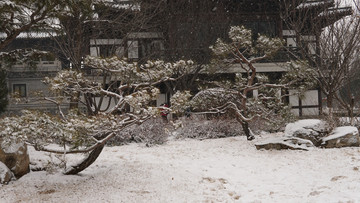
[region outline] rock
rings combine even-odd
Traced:
[[[258,150],[263,149],[269,150],[272,149],[280,150],[284,149],[299,150],[308,150],[314,146],[312,142],[308,140],[294,137],[280,137],[276,138],[271,138],[255,144],[255,145]]]
[[[326,148],[331,148],[350,147],[359,147],[360,143],[359,132],[357,128],[352,126],[342,126],[344,127],[339,127],[334,129],[334,130],[329,136],[322,138],[322,145]]]
[[[11,181],[14,177],[13,173],[10,170],[4,163],[0,162],[0,184],[6,184]]]
[[[29,166],[30,162],[26,144],[24,143],[13,143],[6,147],[3,143],[0,147],[0,162],[2,162],[12,171],[16,178],[20,178],[22,176],[26,174],[30,171],[30,167]]]
[[[285,128],[285,136],[292,137],[296,137],[304,139],[309,140],[316,146],[320,146],[322,142],[322,138],[326,136],[330,133],[330,129],[328,124],[324,121],[316,119],[303,119],[305,120],[300,120],[293,123],[288,124]]]

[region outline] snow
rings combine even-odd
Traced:
[[[301,4],[297,6],[297,9],[302,9],[312,7],[320,6],[325,4],[325,2],[321,1],[317,2],[309,2],[301,3]]]
[[[55,36],[57,36],[58,35],[54,32],[22,32],[16,37],[19,38],[47,38]],[[0,32],[0,39],[6,38],[7,36],[7,34],[6,33]]]
[[[260,142],[256,143],[257,146],[272,144],[281,144],[289,147],[295,149],[308,150],[312,150],[314,146],[312,142],[309,140],[299,138],[295,137],[270,137],[272,138],[265,139]]]
[[[264,150],[256,150],[253,141],[247,141],[245,136],[220,139],[198,140],[172,140],[163,145],[151,147],[146,147],[142,144],[131,144],[119,147],[106,147],[103,152],[95,163],[79,175],[65,176],[60,173],[32,172],[19,179],[7,185],[0,186],[0,198],[2,203],[21,202],[184,202],[360,202],[360,148],[323,149],[319,148],[309,151],[298,151],[284,150],[280,151]],[[41,153],[30,150],[30,156],[33,161],[45,158]],[[274,137],[280,137],[284,135],[280,133],[257,136],[257,141]]]
[[[1,143],[0,145],[5,153],[16,153],[16,152],[20,154],[22,154],[22,150],[21,152],[20,147],[21,149],[24,145],[24,143],[13,143],[7,146],[3,146]]]
[[[316,128],[317,126],[321,125],[322,121],[317,119],[302,119],[304,120],[299,120],[293,123],[288,124],[285,129],[285,136],[293,136],[294,132],[299,131],[304,131],[305,134],[307,130],[306,129]]]
[[[6,174],[9,170],[6,165],[1,162],[0,163],[0,181],[3,181],[5,179],[6,175]]]
[[[344,126],[336,128],[335,128],[332,134],[324,138],[323,139],[324,143],[325,142],[329,140],[336,139],[342,137],[346,135],[351,134],[355,135],[359,133],[357,128],[352,126]]]

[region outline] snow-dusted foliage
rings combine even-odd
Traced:
[[[23,64],[30,68],[36,68],[37,62],[41,57],[46,56],[51,56],[52,54],[48,52],[34,49],[16,49],[9,52],[0,52],[0,59],[1,63],[0,68],[4,69],[8,69],[12,66],[16,64]]]
[[[191,104],[196,110],[205,111],[210,109],[208,108],[215,108],[222,105],[223,104],[230,101],[235,102],[240,99],[238,96],[235,91],[231,91],[231,90],[220,87],[216,88],[211,88],[201,91],[194,96],[191,100]]]
[[[288,62],[288,70],[282,78],[281,77],[280,83],[283,84],[287,84],[290,88],[294,88],[295,86],[298,91],[297,93],[301,95],[302,94],[308,89],[315,86],[316,82],[313,78],[316,74],[315,70],[305,61],[297,60],[298,61],[294,61]]]
[[[181,119],[182,127],[175,130],[172,134],[178,139],[189,138],[202,139],[206,139],[221,138],[228,137],[237,136],[242,134],[241,128],[239,128],[239,123],[235,119],[223,118],[207,119],[203,116],[193,116],[190,118],[185,118]]]
[[[309,76],[312,73],[307,65],[302,62],[289,62],[288,67],[289,72],[283,75],[280,79],[270,80],[267,75],[257,73],[257,69],[255,63],[265,59],[270,59],[283,46],[281,40],[276,38],[271,38],[261,35],[257,36],[257,40],[253,41],[252,35],[251,31],[239,26],[235,26],[230,29],[229,33],[230,43],[220,39],[216,41],[215,45],[210,47],[216,57],[212,62],[212,67],[222,68],[236,65],[239,69],[239,73],[232,82],[227,81],[222,83],[221,82],[213,83],[212,88],[207,88],[195,95],[192,101],[193,108],[203,111],[207,108],[210,113],[221,113],[232,112],[240,123],[249,139],[253,139],[252,133],[247,123],[257,118],[262,118],[276,125],[285,118],[288,118],[289,107],[284,102],[285,93],[288,88],[292,88],[304,90],[313,84]]]
[[[165,122],[162,118],[151,118],[143,123],[143,124],[139,126],[135,125],[130,127],[123,130],[106,144],[111,145],[121,145],[126,144],[132,142],[143,143],[147,146],[157,145],[159,144],[163,144],[167,141],[169,136],[173,129],[173,126],[169,122]]]
[[[148,106],[149,102],[153,101],[160,92],[155,86],[165,81],[172,80],[177,80],[171,76],[178,72],[186,73],[193,63],[192,61],[180,61],[173,63],[166,63],[163,61],[149,61],[145,64],[139,65],[135,63],[129,63],[125,60],[119,59],[117,57],[107,58],[92,57],[88,56],[85,61],[86,65],[105,74],[109,74],[109,81],[117,81],[120,83],[104,89],[104,84],[87,79],[83,74],[76,71],[66,70],[58,73],[56,77],[52,78],[46,78],[46,83],[48,83],[51,90],[61,96],[67,96],[79,94],[83,95],[88,110],[90,114],[96,114],[102,111],[107,113],[122,112],[128,104],[134,109],[134,113],[138,114],[146,112],[150,114],[157,114],[156,108]],[[99,97],[103,95],[111,98],[117,103],[113,107],[105,109],[97,109],[98,103],[89,100],[95,97]]]
[[[86,94],[86,93],[97,94],[101,92],[101,84],[95,81],[91,81],[84,76],[83,73],[80,73],[76,71],[69,70],[65,70],[60,72],[53,78],[46,77],[44,81],[44,82],[48,84],[51,91],[58,94],[59,95],[63,94],[64,95],[71,95],[72,93],[76,93],[80,92]]]
[[[178,91],[171,97],[170,101],[172,105],[172,107],[171,108],[174,113],[183,113],[188,108],[190,108],[190,105],[189,100],[192,95],[191,95],[189,91],[186,91],[182,92]]]
[[[38,112],[24,111],[21,116],[7,117],[0,120],[0,136],[4,143],[19,141],[24,141],[34,146],[35,149],[58,153],[72,153],[91,152],[85,161],[65,173],[69,174],[77,173],[79,168],[85,168],[94,161],[107,141],[121,133],[123,129],[136,124],[141,124],[152,117],[160,115],[160,109],[149,105],[154,100],[160,92],[156,85],[169,80],[177,80],[171,76],[176,75],[181,78],[181,73],[186,74],[192,67],[193,61],[180,61],[173,63],[167,63],[163,61],[149,61],[145,64],[128,63],[127,61],[115,57],[109,58],[87,57],[84,64],[99,74],[107,75],[109,79],[101,82],[91,79],[80,72],[72,70],[64,70],[60,72],[53,78],[45,78],[45,82],[49,85],[49,89],[54,93],[55,98],[45,98],[59,106],[60,115],[56,116]],[[75,109],[66,114],[62,112],[60,106],[64,99],[70,97],[74,100],[83,102],[87,108],[87,113],[83,114]],[[178,99],[173,101],[174,106],[182,106],[189,96],[188,92],[178,94]],[[113,105],[101,110],[99,106],[102,95],[114,101]],[[63,149],[47,147],[52,143],[62,144]],[[166,136],[160,136],[149,140],[153,141],[159,138],[155,143],[161,143]],[[107,87],[106,83],[110,83]]]
[[[230,43],[224,42],[222,39],[218,39],[214,45],[209,47],[216,56],[225,59],[227,58],[230,62],[245,63],[255,63],[255,62],[269,57],[274,54],[283,46],[283,42],[277,38],[270,38],[266,36],[258,34],[255,44],[253,41],[252,34],[251,30],[246,29],[244,26],[232,26],[228,34],[231,41]],[[246,59],[245,56],[253,56]],[[232,56],[239,56],[237,57],[230,57]]]
[[[75,113],[68,113],[66,119],[44,113],[35,111],[28,111],[24,110],[21,116],[6,117],[0,120],[0,137],[4,144],[12,142],[26,141],[28,143],[36,147],[36,149],[48,151],[57,151],[45,147],[49,144],[58,143],[56,144],[66,145],[67,149],[63,149],[68,153],[74,153],[78,151],[81,151],[85,148],[78,148],[81,147],[93,147],[100,141],[94,138],[105,133],[111,133],[116,134],[131,120],[127,117],[116,115],[106,115],[88,116]]]
[[[116,79],[125,83],[134,82],[139,82],[143,81],[145,82],[149,82],[168,79],[176,72],[185,72],[193,65],[193,61],[190,60],[188,61],[181,60],[174,63],[165,62],[161,60],[151,61],[147,61],[147,63],[140,65],[136,63],[130,63],[123,59],[119,59],[119,58],[115,56],[110,58],[103,58],[97,57],[89,56],[85,58],[85,64],[93,68],[101,70],[112,73]]]

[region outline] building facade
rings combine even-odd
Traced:
[[[144,0],[140,6],[132,1],[107,1],[107,9],[98,7],[97,20],[86,26],[87,32],[84,56],[88,55],[106,57],[115,55],[126,58],[131,61],[143,62],[150,59],[162,59],[170,61],[182,59],[192,59],[198,64],[208,64],[212,56],[209,46],[214,44],[217,38],[226,39],[230,26],[243,25],[247,28],[252,30],[254,42],[259,34],[264,34],[271,37],[279,37],[285,41],[285,47],[272,59],[255,64],[258,72],[269,74],[280,75],[287,71],[282,65],[290,60],[298,58],[307,59],[301,55],[300,48],[307,47],[307,51],[315,55],[319,52],[317,44],[322,29],[352,12],[350,8],[336,8],[334,0],[286,0],[282,1],[272,0],[265,1],[261,0],[214,0],[210,1],[196,0],[170,0],[162,1]],[[318,88],[305,93],[304,98],[300,98],[296,96],[289,96],[288,101],[293,109],[293,113],[300,116],[309,115],[319,115],[322,110],[322,96]],[[36,74],[25,71],[18,67],[9,76],[9,86],[10,92],[18,92],[22,95],[28,96],[29,92],[40,89],[40,84],[34,82],[42,77],[35,78]],[[61,69],[61,64],[58,60],[50,64],[39,63],[39,70],[43,74],[52,74]],[[173,92],[161,85],[161,93],[157,101],[157,106],[168,102]],[[240,65],[234,64],[226,74],[234,74],[241,71]],[[135,21],[131,26],[122,21]],[[147,14],[139,17],[138,12]],[[115,19],[118,23],[110,23]],[[13,108],[11,103],[9,109]]]

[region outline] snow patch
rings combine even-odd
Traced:
[[[352,126],[343,126],[335,129],[332,134],[324,138],[323,139],[324,142],[334,139],[336,139],[344,136],[350,134],[355,135],[359,133],[357,128]]]
[[[20,149],[20,148],[24,147],[24,143],[11,143],[10,145],[6,146],[3,144],[1,144],[1,146],[4,152],[7,153],[19,153]],[[22,154],[21,152],[20,154]]]
[[[292,149],[311,150],[314,146],[312,142],[308,140],[294,137],[277,137],[275,138],[270,138],[259,142],[254,145],[259,146],[261,146],[275,144],[280,144],[288,147],[291,149]]]

